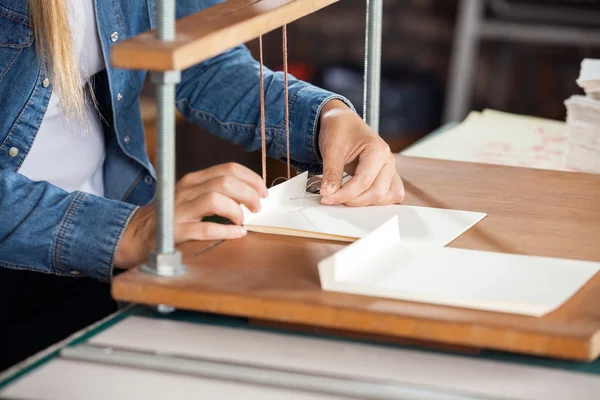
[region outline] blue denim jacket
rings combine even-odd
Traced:
[[[27,0],[0,0],[0,267],[37,271],[65,276],[85,276],[107,281],[111,279],[114,254],[123,231],[136,208],[152,202],[155,192],[155,173],[146,154],[143,128],[139,107],[139,96],[145,77],[145,72],[110,68],[110,47],[116,43],[155,27],[156,0],[95,0],[97,25],[107,69],[96,78],[97,94],[103,115],[108,122],[105,127],[106,160],[104,167],[105,198],[79,192],[68,193],[46,182],[32,182],[18,172],[33,142],[50,98],[52,87],[43,84],[48,75],[36,54],[31,20],[28,16]],[[247,151],[260,149],[259,98],[259,66],[245,47],[241,46],[184,71],[176,94],[177,108],[188,120],[225,139],[244,146]],[[321,107],[328,99],[340,97],[290,77],[289,83],[291,158],[298,168],[312,170],[321,164],[316,141],[318,121]],[[281,74],[265,69],[267,145],[269,157],[282,159],[286,157],[283,97],[284,82]],[[224,0],[188,0],[177,2],[177,18],[202,10]]]

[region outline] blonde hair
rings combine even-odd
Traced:
[[[85,107],[86,97],[82,80],[78,66],[68,15],[68,0],[29,0],[29,7],[33,22],[36,47],[41,62],[47,61],[51,78],[54,86],[60,93],[59,103],[67,121],[77,118],[85,125]]]

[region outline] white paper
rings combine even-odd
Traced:
[[[408,245],[400,236],[396,216],[374,231],[363,240],[357,241],[319,263],[321,286],[325,290],[451,306],[540,317],[556,309],[577,292],[600,269],[600,263],[554,258],[528,256],[451,248]]]
[[[600,60],[596,59],[584,59],[581,64],[580,71],[580,75],[576,82],[583,87],[585,84],[585,82],[592,81],[600,81]]]
[[[567,112],[568,134],[568,146],[565,158],[565,165],[570,168],[589,173],[600,173],[600,101],[594,99],[588,96],[574,95],[565,101]]]
[[[263,206],[260,212],[252,213],[245,209],[245,227],[251,231],[261,227],[277,228],[293,231],[311,232],[328,235],[358,239],[364,237],[390,218],[397,217],[399,227],[405,241],[412,243],[445,246],[485,217],[486,213],[402,205],[354,207],[321,205],[319,197],[306,192],[307,173],[303,173],[281,184],[269,189],[269,197],[262,202]]]
[[[424,139],[402,151],[403,155],[427,158],[480,163],[551,170],[566,170],[564,163],[564,155],[567,147],[566,126],[565,122],[488,110],[481,112],[472,111],[463,122],[451,129]]]

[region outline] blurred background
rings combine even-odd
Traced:
[[[600,58],[600,0],[384,0],[380,133],[396,153],[400,152],[450,121],[461,122],[471,110],[489,109],[562,121],[566,118],[565,99],[581,90],[576,83],[582,58]],[[364,0],[343,0],[288,26],[288,56],[290,73],[302,79],[346,96],[362,112],[366,4]],[[181,119],[178,128],[178,175],[222,162],[237,161],[260,172],[260,153],[248,154],[242,149],[213,137]],[[282,56],[281,29],[264,36],[264,65],[276,70],[281,70]],[[152,154],[154,121],[153,90],[149,84],[142,107]],[[270,161],[269,177],[285,176],[285,169],[279,162]],[[258,58],[258,42],[246,44]]]

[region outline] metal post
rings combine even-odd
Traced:
[[[467,115],[472,96],[477,48],[479,43],[480,27],[483,16],[486,0],[460,0],[459,10],[453,46],[452,56],[448,89],[445,102],[445,109],[444,122],[459,122]]]
[[[377,133],[379,133],[380,101],[381,60],[382,32],[382,16],[383,0],[367,0],[366,22],[365,57],[364,80],[364,92],[363,111],[365,122]]]
[[[187,270],[181,262],[181,254],[175,249],[174,234],[174,225],[175,167],[175,87],[180,81],[180,71],[151,72],[152,81],[157,85],[157,171],[158,178],[157,193],[156,249],[150,254],[148,264],[142,269],[146,272],[163,276],[173,276],[185,274]],[[171,41],[175,39],[175,0],[157,0],[157,37],[164,41]]]

